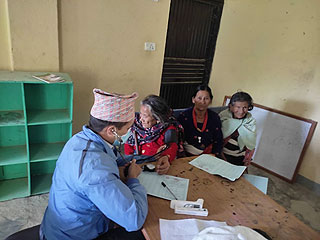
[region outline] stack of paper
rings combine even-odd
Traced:
[[[41,75],[33,75],[32,77],[47,83],[51,83],[64,82],[65,80],[60,76],[54,74],[48,73],[47,74]]]
[[[240,177],[243,173],[246,168],[245,166],[239,166],[231,164],[223,160],[213,156],[207,154],[203,154],[191,161],[190,164],[194,166],[211,174],[219,175],[228,179],[232,181],[234,181]]]

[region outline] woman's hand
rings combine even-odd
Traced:
[[[163,156],[159,158],[156,164],[156,171],[159,175],[166,174],[168,171],[170,167],[169,158],[167,155],[165,156]]]
[[[128,177],[126,178],[137,178],[139,176],[142,171],[141,167],[137,164],[136,163],[136,159],[133,159],[130,164],[128,171]]]
[[[244,166],[249,166],[251,163],[253,154],[254,154],[255,149],[252,150],[246,149],[245,153],[245,157],[243,161],[244,162]]]
[[[165,146],[167,145],[162,145],[162,146],[158,148],[157,153],[158,153],[167,147]]]
[[[251,160],[253,159],[246,159],[246,158],[242,161],[244,162],[244,166],[249,166],[251,164]]]

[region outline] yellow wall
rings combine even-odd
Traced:
[[[9,0],[8,4],[10,24],[12,51],[14,70],[27,71],[59,71],[58,42],[57,11],[57,0]]]
[[[151,93],[159,94],[168,18],[170,1],[166,0],[155,2],[148,0],[107,0],[84,1],[74,0],[61,1],[60,32],[60,47],[61,71],[70,73],[74,81],[75,94],[74,99],[74,129],[78,131],[83,124],[88,120],[88,116],[93,100],[92,88],[96,87],[110,92],[127,93],[138,92],[141,99]],[[156,52],[144,52],[144,42],[156,42]]]
[[[314,0],[303,1],[297,0],[280,0],[276,1],[262,0],[225,0],[211,78],[210,82],[215,97],[213,105],[220,105],[225,95],[231,95],[239,89],[249,92],[256,103],[320,122],[320,15],[320,0]],[[320,138],[320,125],[318,125],[299,172],[298,173],[320,184],[320,166],[319,162],[320,150],[319,146]]]
[[[74,82],[74,132],[79,131],[82,125],[86,123],[93,100],[92,89],[96,87],[112,92],[129,93],[136,91],[140,94],[140,99],[151,93],[159,93],[170,0],[161,0],[157,3],[150,0],[70,0],[66,1],[56,0],[0,0],[0,70],[50,71],[69,72]],[[320,72],[320,0],[303,1],[299,0],[225,0],[223,12],[210,83],[215,97],[213,105],[221,105],[224,95],[230,95],[239,89],[250,92],[257,103],[315,120],[320,122],[320,86],[319,82]],[[320,166],[318,162],[320,150],[317,144],[320,140],[319,126],[304,158],[300,174],[320,184]],[[145,41],[156,42],[156,52],[147,52],[143,50]],[[9,11],[7,16],[7,2]]]
[[[8,10],[7,1],[5,0],[0,0],[0,70],[12,70],[13,68],[12,61],[12,57],[10,49],[11,49],[11,43],[9,33],[10,35],[9,26]]]

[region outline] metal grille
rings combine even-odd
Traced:
[[[194,82],[201,83],[203,78],[204,78],[205,68],[205,59],[191,59],[175,58],[171,58],[165,57],[164,62],[162,77],[162,82],[167,84],[170,83],[186,83],[186,82],[190,83]]]

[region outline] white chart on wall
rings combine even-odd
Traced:
[[[251,113],[256,120],[257,124],[257,139],[256,150],[252,160],[254,164],[290,182],[294,181],[297,171],[300,166],[305,150],[310,141],[316,126],[317,122],[289,114],[254,103],[254,107]],[[225,98],[224,105],[228,105],[231,97],[227,96]]]

